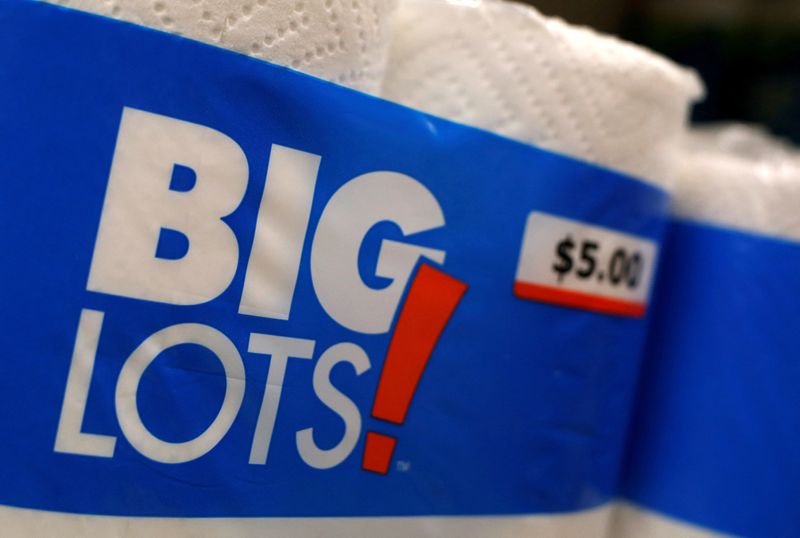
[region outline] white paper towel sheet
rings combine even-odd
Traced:
[[[411,107],[606,166],[656,183],[669,184],[675,144],[685,125],[689,104],[702,95],[702,86],[696,75],[642,48],[584,28],[573,27],[560,20],[545,17],[529,7],[508,2],[472,0],[400,0],[393,22],[393,39],[383,96]]]
[[[198,40],[299,70],[308,74],[373,94],[379,92],[385,66],[388,43],[388,22],[395,0],[43,0],[48,2],[119,19]]]
[[[720,533],[671,518],[621,501],[616,505],[610,527],[609,538],[723,538],[730,535]]]
[[[683,156],[679,161],[678,179],[674,193],[673,212],[679,217],[797,240],[800,238],[800,152],[759,128],[738,124],[708,126],[690,131],[683,140]]]
[[[5,507],[0,506],[0,520],[3,524],[3,532],[15,537],[104,538],[149,538],[153,537],[232,538],[375,538],[447,537],[470,538],[514,538],[532,536],[539,538],[580,538],[603,535],[612,514],[610,504],[599,508],[575,513],[543,515],[450,517],[446,516],[312,518],[141,518],[78,515]]]

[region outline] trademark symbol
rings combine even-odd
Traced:
[[[410,471],[411,467],[411,461],[399,460],[396,463],[396,468],[398,472],[406,472]]]

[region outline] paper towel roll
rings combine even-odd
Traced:
[[[131,22],[212,44],[302,71],[308,74],[370,93],[379,93],[385,67],[388,44],[388,23],[394,0],[43,0],[53,3]]]
[[[739,124],[711,125],[688,132],[682,142],[683,157],[679,159],[676,188],[674,193],[673,212],[680,217],[793,239],[800,240],[800,212],[796,209],[800,198],[800,154],[785,142],[756,127]]]
[[[619,502],[615,507],[608,535],[611,538],[723,538],[731,535],[718,532],[682,521],[623,502]]]
[[[689,104],[702,94],[702,86],[696,75],[640,47],[542,15],[530,7],[507,2],[472,0],[402,0],[393,19],[393,38],[383,96],[436,115],[489,130],[663,184],[669,184],[674,145],[684,127]]]
[[[94,516],[33,510],[0,506],[0,520],[3,524],[4,535],[16,537],[119,538],[183,538],[376,538],[448,537],[467,538],[515,538],[533,536],[537,538],[583,538],[598,534],[598,529],[605,529],[612,514],[608,506],[576,513],[482,516],[327,517],[307,518],[171,518]]]
[[[736,535],[753,535],[752,527],[761,528],[759,536],[797,535],[784,530],[800,523],[796,513],[798,462],[781,454],[793,451],[796,415],[782,416],[782,409],[796,409],[793,401],[798,373],[794,341],[800,324],[796,315],[798,281],[784,278],[796,265],[800,236],[800,152],[758,127],[725,123],[693,129],[683,136],[672,210],[682,220],[748,232],[718,251],[714,242],[725,235],[708,236],[710,227],[676,224],[662,259],[660,284],[656,289],[658,307],[653,318],[629,450],[630,458],[625,481],[625,494],[641,507],[625,505],[614,514],[613,534],[622,538],[673,536],[716,537],[721,529]],[[759,467],[765,452],[770,456],[776,480],[753,480],[753,476],[768,476]],[[732,484],[747,485],[727,498],[718,494]],[[764,265],[786,267],[786,274],[763,270]],[[774,241],[754,236],[753,232],[795,241]],[[741,456],[752,452],[756,464]]]

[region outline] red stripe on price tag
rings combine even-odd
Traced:
[[[600,313],[630,317],[643,317],[646,311],[646,304],[615,299],[589,294],[560,289],[553,287],[517,281],[514,284],[514,293],[518,298],[538,301],[558,305],[583,309]]]

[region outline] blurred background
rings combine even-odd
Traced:
[[[695,108],[693,116],[695,121],[733,120],[762,123],[768,126],[772,132],[800,144],[800,0],[604,0],[600,3],[583,0],[522,0],[534,5],[545,14],[559,16],[574,24],[584,24],[646,46],[699,71],[709,89],[707,99]]]

